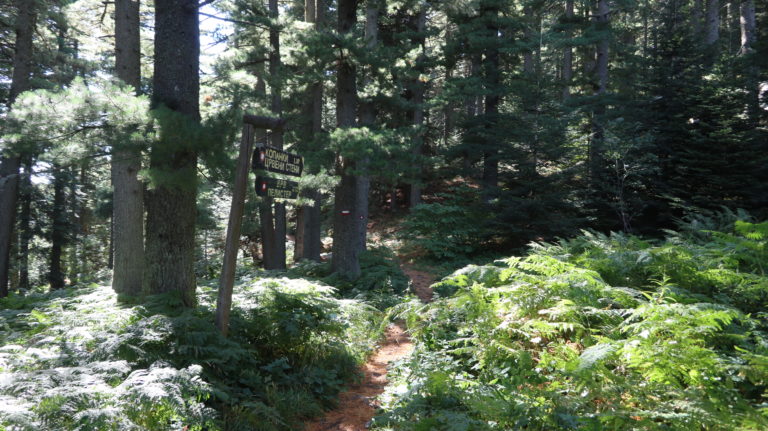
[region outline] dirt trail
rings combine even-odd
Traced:
[[[415,269],[413,265],[405,263],[401,264],[401,268],[406,275],[411,279],[411,288],[412,290],[422,302],[427,303],[432,301],[433,292],[430,286],[436,281],[434,275],[428,272]]]
[[[304,431],[363,431],[367,430],[367,425],[376,413],[376,397],[384,392],[385,387],[388,382],[386,378],[387,367],[391,362],[404,357],[411,353],[413,346],[402,324],[392,324],[387,328],[385,342],[368,360],[361,370],[364,374],[364,379],[359,383],[354,384],[339,395],[339,406],[335,409],[326,413],[323,417],[307,425]]]
[[[413,346],[407,333],[402,323],[391,324],[387,329],[385,341],[379,349],[375,352],[361,368],[364,377],[362,381],[351,386],[339,395],[339,404],[337,408],[328,412],[321,418],[306,425],[304,431],[365,431],[371,420],[376,415],[377,402],[376,398],[383,393],[388,382],[386,378],[388,364],[411,354]],[[414,269],[411,265],[403,264],[402,269],[408,275],[412,282],[411,286],[414,293],[424,302],[430,302],[432,298],[432,291],[429,286],[434,282],[434,277],[429,273]]]

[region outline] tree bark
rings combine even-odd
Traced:
[[[162,129],[160,140],[151,147],[150,168],[157,173],[158,183],[148,192],[147,203],[145,265],[147,288],[150,293],[174,292],[179,295],[183,305],[192,307],[196,304],[196,281],[194,268],[197,171],[197,154],[188,142],[180,142],[177,130],[171,130],[167,127]],[[164,106],[172,112],[159,112],[163,116],[168,116],[190,128],[196,127],[200,120],[199,109],[199,49],[198,0],[155,0],[155,55],[152,103],[154,108]]]
[[[533,10],[531,4],[526,4],[523,9],[524,17],[524,37],[525,41],[530,47],[523,52],[523,69],[525,74],[530,76],[534,75],[534,60],[533,56],[534,52],[533,48],[534,44],[535,32],[533,28],[535,20],[533,16]]]
[[[316,23],[316,16],[317,4],[316,0],[304,0],[304,21],[308,23]]]
[[[70,285],[74,286],[78,284],[79,280],[80,259],[81,255],[78,254],[78,247],[80,242],[81,226],[81,220],[78,220],[79,213],[78,184],[74,181],[75,175],[74,169],[70,170],[69,195],[70,200],[69,207],[69,235],[67,242],[69,246],[68,250],[69,254],[68,260],[69,264],[69,279]]]
[[[115,292],[136,298],[142,294],[142,286],[144,262],[144,225],[143,185],[137,176],[141,168],[141,152],[131,146],[131,142],[115,142],[111,162],[111,172],[113,188],[113,215],[112,219],[114,239],[113,274],[112,286]],[[127,84],[133,87],[138,95],[141,86],[140,69],[140,27],[139,0],[115,0],[115,61],[117,77]]]
[[[600,99],[596,101],[592,114],[592,120],[591,124],[592,132],[589,149],[590,180],[592,184],[592,190],[597,190],[600,185],[603,166],[604,127],[605,101]],[[609,36],[604,36],[598,42],[596,48],[596,56],[594,77],[595,95],[599,97],[605,95],[607,89],[608,77],[609,45]],[[610,11],[607,0],[598,0],[595,22],[598,29],[603,32],[607,32],[610,24]]]
[[[243,127],[233,194],[227,232],[226,243],[223,259],[222,271],[220,276],[219,291],[216,312],[216,324],[223,336],[227,336],[229,327],[233,288],[235,275],[237,255],[238,254],[242,221],[244,210],[250,160],[252,154],[254,138],[254,127],[246,123]]]
[[[264,268],[270,269],[275,267],[275,256],[273,252],[275,245],[275,239],[274,220],[272,210],[272,199],[264,197],[259,201],[259,222],[261,239],[262,261]],[[267,134],[265,130],[272,123],[263,117],[256,121],[254,117],[246,115],[243,122],[253,125],[256,129],[254,133],[254,140],[256,143],[266,145],[267,141]],[[264,63],[262,62],[257,64],[253,71],[257,79],[255,89],[257,95],[266,96],[266,87]],[[274,126],[281,126],[275,123]]]
[[[456,111],[453,105],[449,103],[445,103],[443,110],[444,122],[442,142],[444,147],[448,149],[454,132]],[[446,66],[445,71],[445,82],[452,80],[454,72],[455,65],[451,64]],[[452,31],[452,29],[449,25],[446,30],[446,40],[450,39]]]
[[[694,29],[694,34],[699,35],[703,34],[705,26],[705,9],[704,0],[694,0],[692,7],[691,18],[691,22]]]
[[[717,42],[719,38],[719,33],[720,17],[719,12],[720,4],[720,0],[707,0],[706,21],[706,25],[705,44],[708,46],[714,46]]]
[[[421,203],[421,197],[422,189],[421,185],[422,167],[419,159],[423,153],[424,139],[424,133],[422,129],[424,124],[424,97],[426,90],[426,85],[421,80],[419,75],[412,84],[412,98],[411,103],[413,104],[412,117],[412,124],[417,129],[417,133],[412,151],[413,157],[417,160],[415,180],[409,184],[408,197],[409,201],[408,204],[409,208],[413,208]],[[414,40],[420,47],[421,51],[416,61],[416,72],[423,72],[425,59],[425,52],[426,6],[422,6],[421,9],[413,21],[413,30],[417,35]]]
[[[25,291],[30,288],[29,269],[29,247],[32,239],[31,220],[31,209],[33,185],[31,181],[33,160],[28,156],[24,162],[24,174],[21,180],[20,196],[21,204],[19,224],[19,243],[18,252],[19,256],[18,260],[19,272],[19,289]]]
[[[19,178],[20,156],[6,152],[0,160],[0,297],[4,297],[8,295],[8,287],[10,271],[10,259],[11,245],[15,220]]]
[[[478,52],[472,52],[466,66],[466,77],[471,78],[480,77],[482,72],[481,67],[482,53]],[[465,105],[465,109],[467,121],[473,121],[473,117],[482,116],[482,109],[479,96],[472,96],[466,98]],[[476,161],[469,150],[465,149],[463,152],[463,161],[462,165],[465,177],[470,178],[474,177],[474,165]]]
[[[538,151],[538,136],[535,131],[539,128],[537,115],[539,100],[539,91],[537,79],[537,62],[533,54],[539,50],[533,47],[539,45],[537,35],[536,26],[539,24],[531,5],[527,5],[524,9],[525,21],[525,41],[529,44],[529,48],[524,51],[523,73],[528,87],[523,94],[523,108],[528,116],[528,120],[531,124],[531,128],[534,132],[526,139],[529,141],[528,152],[524,159],[520,160],[520,169],[522,177],[526,180],[529,181],[537,177]]]
[[[754,0],[742,0],[740,7],[740,22],[741,44],[739,52],[739,56],[745,56],[754,52],[753,47],[756,42],[756,22]],[[754,62],[748,62],[745,68],[745,83],[747,98],[746,108],[745,111],[748,119],[756,126],[760,115],[760,86],[759,71]]]
[[[285,270],[285,236],[286,232],[285,203],[275,201],[274,208],[274,221],[266,219],[272,217],[271,199],[266,199],[262,207],[262,236],[267,239],[270,234],[265,230],[274,228],[272,247],[264,247],[264,268]],[[269,54],[269,73],[272,95],[272,100],[271,104],[272,112],[276,117],[281,117],[283,110],[283,103],[280,79],[280,70],[281,66],[280,57],[280,30],[277,26],[279,15],[277,0],[269,0],[269,14],[272,21],[269,31],[269,43],[272,48]],[[283,129],[275,129],[270,135],[270,147],[283,149]],[[271,256],[267,258],[267,251]]]
[[[10,271],[10,258],[11,242],[16,215],[16,202],[19,191],[19,169],[21,165],[21,156],[7,148],[0,156],[0,298],[8,296],[8,279]],[[35,22],[36,16],[35,3],[27,0],[15,0],[17,13],[15,30],[16,34],[16,41],[13,59],[13,74],[11,78],[11,87],[8,99],[8,107],[12,105],[18,95],[29,89],[29,82],[32,71],[32,36],[35,30]]]
[[[571,45],[571,41],[573,34],[570,28],[566,33],[567,41],[563,50],[563,61],[562,80],[563,84],[562,97],[564,101],[569,99],[571,94],[570,92],[571,82],[573,78],[573,49]],[[574,15],[574,0],[566,0],[565,11],[565,17],[569,27],[571,26]]]
[[[27,0],[16,0],[15,3],[18,13],[15,27],[16,39],[13,63],[13,71],[8,106],[10,107],[16,99],[18,95],[30,88],[30,79],[32,70],[33,54],[33,35],[35,28],[37,13],[35,6],[36,2]]]
[[[57,290],[65,287],[64,272],[61,261],[64,247],[66,240],[67,222],[65,189],[66,185],[65,175],[60,166],[54,164],[53,171],[54,200],[50,217],[52,224],[50,242],[51,240],[51,247],[49,257],[49,281],[51,290]]]
[[[740,18],[741,40],[740,55],[745,55],[752,52],[752,48],[756,40],[756,27],[755,8],[753,0],[742,0],[740,7]]]
[[[361,205],[358,201],[360,188],[355,173],[355,161],[343,157],[339,164],[339,171],[341,175],[341,180],[335,191],[333,234],[333,252],[332,267],[333,271],[351,279],[355,279],[360,275],[359,256],[361,250],[360,246],[359,227],[360,218],[364,218],[366,214],[357,214]],[[337,61],[337,98],[336,102],[337,124],[338,128],[347,128],[354,127],[356,123],[357,99],[356,76],[356,66],[351,60],[345,57],[339,57]],[[352,31],[355,24],[358,0],[338,0],[338,32],[341,37],[346,36]]]
[[[8,295],[8,284],[10,269],[10,253],[16,214],[21,156],[7,148],[0,156],[0,298]],[[8,102],[9,108],[13,103],[18,95],[30,88],[30,78],[32,69],[33,37],[36,17],[35,2],[24,0],[15,0],[17,15],[15,28],[16,38],[13,66],[12,80]]]
[[[727,2],[726,9],[726,19],[727,21],[725,30],[728,40],[727,39],[728,52],[739,52],[740,48],[740,18],[741,20],[740,6],[741,0],[731,0]]]
[[[356,246],[359,253],[366,249],[366,245],[369,201],[370,179],[368,172],[370,161],[368,157],[355,161],[355,167],[359,172],[355,177],[354,219],[353,220],[357,242]],[[367,52],[375,52],[379,42],[379,34],[378,29],[381,3],[376,0],[367,0],[366,8],[364,35]],[[377,112],[375,102],[371,100],[367,100],[359,105],[359,114],[360,126],[367,127],[373,131],[376,127],[376,120]],[[372,71],[370,67],[365,72],[363,79],[364,88],[373,83]]]
[[[484,64],[486,87],[486,95],[484,104],[485,126],[487,136],[483,153],[483,163],[482,184],[485,191],[485,200],[489,201],[493,193],[498,186],[498,152],[496,140],[493,133],[498,122],[498,109],[501,99],[499,94],[500,88],[500,67],[498,43],[490,42],[485,51],[485,60]],[[487,33],[490,39],[498,38],[499,29],[495,19],[498,14],[498,6],[492,3],[481,6],[483,13],[491,16],[486,27]]]
[[[304,197],[312,199],[314,204],[301,206],[297,211],[297,222],[295,240],[294,261],[297,262],[303,259],[308,259],[319,262],[322,247],[321,238],[321,195],[316,189],[305,192]],[[323,82],[316,82],[311,85],[308,92],[308,101],[306,109],[309,120],[306,135],[311,139],[316,139],[322,130]],[[324,7],[323,0],[305,0],[305,22],[314,23],[317,30],[323,25]],[[318,173],[314,169],[311,173]]]

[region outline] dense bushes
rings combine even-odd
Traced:
[[[310,261],[303,261],[289,270],[288,275],[294,277],[311,278],[335,287],[342,297],[362,300],[382,310],[400,302],[403,294],[407,289],[409,284],[409,279],[402,271],[393,252],[386,247],[370,247],[361,253],[359,259],[362,274],[356,280],[351,280],[341,275],[332,273],[330,263],[318,263]]]
[[[356,367],[381,333],[379,312],[357,301],[334,299],[334,290],[301,280],[261,279],[247,282],[236,288],[230,338],[222,338],[213,324],[214,289],[203,289],[199,308],[181,312],[173,305],[177,298],[166,296],[153,297],[145,306],[120,307],[109,287],[94,287],[3,300],[0,315],[0,429],[17,430],[218,430],[296,430],[300,421],[319,413],[323,407],[331,404],[342,384],[356,376]]]
[[[404,222],[401,234],[407,249],[432,261],[461,261],[482,251],[485,243],[492,236],[489,229],[490,215],[476,192],[468,187],[459,187],[453,193],[438,195],[440,201],[420,204],[413,209]]]
[[[418,343],[414,356],[400,367],[385,401],[385,413],[375,420],[376,429],[411,430],[480,430],[497,429],[560,430],[571,429],[598,430],[754,430],[767,428],[768,342],[765,308],[768,279],[763,272],[766,224],[739,223],[732,232],[699,232],[695,235],[676,234],[658,245],[632,236],[590,234],[555,244],[539,244],[528,257],[503,259],[492,265],[466,267],[435,286],[440,298],[427,306],[414,302],[398,307]]]

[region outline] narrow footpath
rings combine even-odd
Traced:
[[[351,385],[339,395],[339,404],[337,408],[328,412],[322,417],[306,425],[304,431],[366,431],[378,408],[377,397],[383,393],[388,382],[386,375],[389,364],[407,356],[412,352],[413,346],[403,324],[398,322],[390,325],[386,331],[385,340],[381,346],[368,360],[361,368],[364,378],[359,382]],[[429,302],[433,296],[430,287],[434,279],[429,273],[418,271],[407,265],[403,265],[402,270],[411,278],[411,286],[415,294],[424,302]]]
[[[365,431],[371,419],[375,416],[377,405],[376,399],[383,391],[388,382],[386,378],[388,364],[410,354],[413,346],[403,326],[399,324],[392,324],[387,328],[385,342],[368,360],[361,370],[365,375],[361,382],[352,385],[339,395],[339,406],[335,409],[328,412],[321,418],[307,425],[304,431]]]

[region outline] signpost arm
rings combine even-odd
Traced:
[[[260,128],[274,130],[282,130],[285,124],[285,119],[279,118],[260,116],[245,114],[243,118],[244,123],[252,125],[256,128]]]
[[[220,277],[216,316],[216,325],[225,337],[228,333],[235,271],[246,192],[249,166],[249,159],[252,152],[254,136],[254,126],[246,121],[243,127],[232,200],[227,232],[222,271]]]

